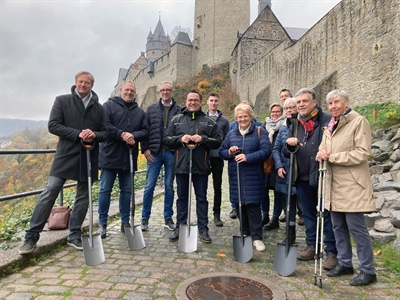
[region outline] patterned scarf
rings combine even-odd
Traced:
[[[334,118],[336,117],[332,116],[330,121],[327,126],[328,130],[330,134],[331,135],[332,135],[337,126],[338,123],[340,119],[340,115],[339,118]],[[352,109],[348,107],[347,107],[343,113],[341,114],[344,116],[348,114]]]
[[[317,103],[315,108],[312,110],[310,114],[304,117],[299,114],[298,115],[298,119],[301,125],[304,127],[305,131],[305,135],[303,140],[303,144],[307,144],[306,143],[309,137],[313,134],[314,130],[314,123],[320,109],[320,108]]]
[[[284,123],[286,119],[286,117],[285,115],[281,115],[277,120],[273,120],[269,117],[266,118],[266,122],[265,127],[267,131],[269,134],[269,139],[272,145],[273,141],[273,136],[275,132],[279,131],[279,129]]]

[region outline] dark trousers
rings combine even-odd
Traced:
[[[253,241],[256,240],[262,240],[262,220],[260,204],[249,204],[241,206],[242,224],[242,230],[244,235],[250,235]],[[240,216],[239,211],[239,206],[237,203],[236,208],[237,213],[238,211],[238,216]]]
[[[221,210],[222,188],[222,179],[224,163],[223,159],[222,159],[218,157],[213,157],[210,159],[211,165],[210,164],[213,181],[214,194],[214,198],[213,213],[216,214],[220,214]]]
[[[32,237],[38,240],[52,209],[59,193],[62,189],[66,179],[53,176],[49,176],[48,181],[36,204],[33,214],[30,221],[30,228],[26,232],[26,237]],[[81,239],[81,227],[87,213],[89,203],[88,196],[88,182],[77,182],[76,195],[74,204],[69,221],[69,233],[67,239],[70,240]]]
[[[318,200],[317,189],[310,186],[308,181],[297,181],[296,186],[297,194],[303,215],[305,225],[306,229],[306,245],[316,245],[317,212]],[[325,234],[324,243],[326,247],[325,250],[327,253],[330,252],[336,255],[337,253],[335,241],[330,214],[329,210],[324,210],[324,232],[321,234]]]
[[[198,226],[199,232],[206,228],[208,229],[208,206],[207,195],[208,175],[192,174],[192,181],[196,198],[196,210]],[[189,174],[176,174],[177,192],[178,197],[177,202],[177,221],[176,226],[178,229],[180,224],[187,224],[188,203],[189,183]]]

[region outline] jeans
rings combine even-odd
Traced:
[[[221,210],[222,194],[222,179],[224,163],[223,159],[222,159],[218,157],[212,157],[210,160],[211,164],[211,166],[210,164],[212,174],[213,182],[214,194],[214,198],[213,213],[216,214],[220,214]]]
[[[142,219],[148,219],[150,218],[155,186],[163,164],[164,166],[164,211],[164,219],[172,218],[174,212],[173,209],[173,205],[174,191],[173,187],[174,173],[174,154],[169,150],[160,150],[157,154],[151,153],[155,160],[152,162],[147,162],[147,166],[146,183],[143,196]]]
[[[308,181],[297,181],[296,185],[297,195],[301,208],[306,229],[306,245],[316,245],[317,212],[318,198],[317,189],[310,186]],[[323,234],[325,235],[324,241],[325,247],[326,245],[325,251],[328,253],[332,253],[336,255],[337,253],[335,242],[335,237],[333,231],[330,213],[328,210],[324,210],[324,230]]]
[[[274,192],[274,197],[273,216],[275,217],[279,217],[281,214],[283,209],[285,212],[286,210],[285,204],[287,202],[285,201],[286,195],[282,193],[275,191]]]
[[[208,206],[207,195],[208,175],[192,174],[192,181],[196,198],[196,209],[198,228],[201,233],[205,227],[208,231]],[[189,187],[189,174],[176,174],[177,188],[177,192],[178,196],[177,203],[177,221],[176,226],[178,229],[180,224],[187,224],[188,203],[188,199]]]
[[[118,176],[119,186],[120,190],[119,201],[119,209],[122,223],[126,223],[129,222],[130,212],[131,192],[132,186],[130,174],[130,170],[125,171],[121,170],[111,169],[102,169],[100,177],[100,190],[98,198],[98,203],[99,225],[103,225],[107,224],[109,210],[112,190],[117,174]]]
[[[66,179],[53,176],[49,176],[48,181],[35,206],[30,222],[30,228],[26,232],[25,238],[33,238],[38,242],[40,235],[45,225],[56,200],[65,183]],[[77,188],[75,200],[69,222],[69,233],[67,239],[72,240],[81,239],[81,228],[87,213],[89,203],[88,194],[88,182],[77,182]]]

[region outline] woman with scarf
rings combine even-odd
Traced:
[[[268,231],[279,228],[279,222],[278,218],[273,216],[271,220],[269,220],[270,200],[269,194],[269,190],[274,190],[274,202],[284,203],[284,194],[275,191],[275,187],[277,174],[277,172],[274,167],[270,173],[266,175],[265,188],[265,194],[264,199],[261,206],[263,214],[262,225],[264,229]],[[284,123],[285,125],[286,117],[283,113],[283,109],[281,105],[277,103],[273,103],[270,107],[270,117],[266,118],[265,126],[272,149],[280,128]]]
[[[338,264],[326,274],[332,278],[354,273],[352,262],[352,248],[350,238],[350,233],[355,240],[360,273],[350,281],[350,285],[357,286],[368,285],[377,281],[375,269],[373,265],[373,251],[370,236],[364,220],[364,213],[374,212],[376,209],[370,177],[368,158],[370,154],[371,140],[370,126],[367,120],[349,107],[349,98],[346,92],[341,90],[332,90],[326,97],[329,110],[332,114],[332,118],[324,130],[323,137],[316,158],[320,162],[327,161],[325,208],[331,212],[331,217],[336,243]]]

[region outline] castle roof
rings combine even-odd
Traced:
[[[285,27],[285,29],[287,33],[290,37],[292,41],[296,41],[300,39],[309,29],[303,28]]]
[[[120,78],[124,80],[128,72],[128,69],[122,68],[120,68],[119,73],[119,75],[122,77]]]
[[[186,45],[191,46],[193,46],[188,34],[185,32],[180,31],[176,37],[173,43],[171,44],[173,45],[177,43]]]
[[[161,19],[159,19],[159,20],[153,34],[153,38],[157,39],[157,40],[161,37],[166,37],[166,35],[163,28],[161,21]]]

